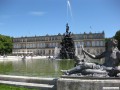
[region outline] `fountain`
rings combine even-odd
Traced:
[[[120,90],[120,58],[120,52],[117,47],[118,43],[117,40],[113,39],[107,41],[105,47],[106,48],[104,52],[103,53],[99,55],[95,55],[91,54],[88,52],[84,50],[83,46],[81,47],[83,55],[87,55],[91,58],[94,59],[98,59],[105,58],[105,60],[103,64],[94,63],[86,61],[86,59],[84,62],[85,56],[83,60],[80,58],[76,56],[75,57],[76,61],[81,61],[77,63],[76,63],[75,67],[72,68],[67,70],[61,70],[64,74],[58,81],[57,86],[57,90]]]
[[[56,59],[59,58],[59,48],[57,47],[55,47],[54,53],[54,57],[52,58]]]
[[[83,47],[82,46],[82,51],[84,56],[87,55],[91,58],[94,59],[98,59],[105,58],[105,60],[103,64],[102,65],[100,64],[99,66],[99,64],[86,61],[83,58],[82,62],[78,62],[78,66],[77,64],[76,67],[73,68],[66,71],[65,72],[66,75],[74,74],[78,73],[78,71],[83,75],[90,75],[90,74],[94,76],[95,74],[98,77],[118,77],[118,75],[116,74],[120,73],[120,67],[118,61],[119,63],[120,57],[119,59],[120,53],[120,52],[117,47],[117,40],[113,39],[109,40],[111,41],[106,42],[106,51],[99,55],[93,55],[86,51],[85,51]],[[74,59],[77,59],[77,62],[79,59],[79,61],[82,59],[77,56],[76,55]]]
[[[75,55],[78,56],[78,48],[79,47],[75,46]]]
[[[62,41],[60,44],[61,44],[60,55],[59,54],[60,58],[61,59],[73,59],[75,55],[75,51],[74,42],[71,36],[71,32],[69,32],[69,27],[67,22],[66,27],[66,33],[64,33]]]

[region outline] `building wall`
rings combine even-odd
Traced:
[[[62,41],[63,35],[57,34],[59,35],[53,35],[39,36],[29,37],[25,37],[13,38],[13,54],[19,54],[25,52],[23,53],[27,52],[25,53],[31,53],[35,55],[43,55],[47,56],[49,55],[53,56],[54,54],[55,47],[58,47],[60,50],[60,42]],[[104,45],[105,47],[104,36],[105,38],[104,32],[100,33],[92,33],[76,34],[72,34],[71,37],[72,37],[74,41],[75,47],[77,47],[78,53],[79,54],[81,53],[81,49],[80,47],[81,45],[84,46],[85,49],[90,52],[94,54],[98,54],[104,51],[105,49]]]

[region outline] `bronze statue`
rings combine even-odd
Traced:
[[[66,27],[66,31],[65,35],[66,37],[70,37],[71,36],[71,32],[69,32],[69,26],[67,22]]]
[[[59,57],[61,59],[73,59],[75,55],[75,51],[73,38],[71,36],[71,32],[69,32],[69,26],[67,22],[66,27],[66,31],[63,36],[63,38],[61,44],[60,42],[61,46]]]
[[[69,27],[67,22],[66,27],[66,31],[68,34],[69,30]]]
[[[98,55],[93,55],[84,50],[84,48],[82,48],[83,53],[84,53],[90,57],[90,58],[94,59],[98,59],[105,58],[105,60],[103,64],[102,65],[98,64],[85,62],[84,60],[80,61],[77,66],[69,70],[65,71],[64,72],[63,70],[64,74],[68,75],[77,73],[81,73],[82,75],[95,74],[105,74],[111,77],[117,77],[117,74],[120,73],[120,66],[119,68],[120,60],[120,52],[117,47],[118,43],[117,40],[113,39],[109,40],[111,41],[106,42],[105,46],[106,48],[106,49],[102,54]],[[79,58],[75,58],[75,59],[79,59],[80,60],[76,60],[78,61],[81,60]]]

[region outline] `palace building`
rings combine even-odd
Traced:
[[[47,56],[54,56],[55,48],[56,47],[58,47],[59,50],[61,46],[60,45],[61,40],[62,42],[63,35],[59,34],[57,35],[51,35],[41,36],[25,37],[17,37],[13,38],[13,48],[12,53],[15,54],[23,54],[23,53],[36,55]],[[78,56],[81,52],[81,50],[80,46],[83,45],[85,49],[86,50],[91,53],[95,54],[99,54],[105,50],[105,36],[104,32],[98,33],[93,33],[89,32],[91,33],[75,34],[71,34],[72,39],[73,37],[75,47],[77,47]]]

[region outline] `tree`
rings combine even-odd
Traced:
[[[105,42],[111,41],[109,40],[113,38],[111,38],[105,38]]]
[[[117,41],[118,39],[118,48],[120,51],[120,30],[118,30],[115,35],[114,37]]]
[[[13,52],[12,51],[12,38],[8,36],[0,35],[0,54],[3,54],[1,55],[6,54]]]

